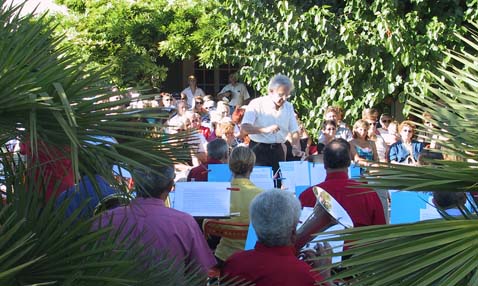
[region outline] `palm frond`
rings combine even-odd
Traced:
[[[478,235],[477,210],[475,203],[471,202],[471,210],[465,210],[461,218],[446,216],[441,220],[425,221],[411,224],[365,227],[335,232],[340,236],[328,240],[348,240],[351,249],[339,254],[352,256],[337,265],[343,268],[333,279],[346,279],[345,285],[472,285],[476,285],[478,264]],[[443,148],[437,152],[443,153],[446,160],[429,160],[425,166],[415,167],[410,166],[382,165],[372,170],[366,179],[372,188],[418,191],[452,191],[469,192],[477,190],[478,167],[477,163],[478,155],[477,151],[478,133],[476,126],[478,118],[478,95],[476,91],[478,84],[478,35],[472,31],[465,35],[457,35],[470,46],[464,51],[448,51],[452,65],[445,68],[438,68],[432,75],[434,82],[426,87],[433,93],[433,97],[425,98],[417,93],[410,103],[412,114],[423,119],[425,113],[431,114],[432,122],[436,126],[428,140],[436,140]],[[419,124],[420,128],[425,132],[425,126]],[[454,156],[454,160],[449,160],[448,156]]]

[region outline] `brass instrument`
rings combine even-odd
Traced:
[[[326,230],[335,225],[340,224],[346,227],[353,227],[352,221],[347,213],[343,208],[333,197],[320,187],[313,187],[314,194],[316,195],[317,201],[316,205],[314,207],[313,212],[299,228],[297,231],[297,239],[295,245],[296,249],[299,251],[308,243],[315,238],[317,234]]]

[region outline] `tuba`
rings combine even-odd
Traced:
[[[345,210],[333,197],[320,187],[314,186],[313,190],[317,200],[312,213],[302,225],[297,229],[297,239],[294,247],[299,251],[312,240],[316,237],[317,233],[323,232],[333,226],[339,224],[347,228],[353,226],[352,220]]]

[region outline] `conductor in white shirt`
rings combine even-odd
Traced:
[[[270,81],[268,87],[268,95],[252,100],[247,107],[241,125],[242,130],[249,134],[251,140],[249,146],[253,150],[256,155],[256,165],[263,166],[271,166],[275,175],[279,167],[279,161],[285,161],[285,154],[283,146],[289,133],[292,135],[292,152],[294,156],[303,156],[300,145],[299,127],[295,117],[293,105],[286,100],[290,98],[290,93],[293,89],[293,85],[291,80],[287,76],[278,74],[274,76]],[[280,182],[275,186],[280,188]]]
[[[181,94],[185,96],[187,100],[188,108],[193,110],[194,106],[194,102],[195,104],[194,97],[197,96],[205,96],[204,92],[201,88],[197,87],[197,80],[194,75],[190,75],[188,78],[188,84],[189,86],[182,91]]]

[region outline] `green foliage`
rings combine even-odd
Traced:
[[[34,19],[31,15],[19,16],[19,7],[1,7],[0,12],[0,48],[2,52],[0,59],[0,183],[7,188],[6,199],[3,193],[0,205],[0,285],[202,285],[204,277],[193,270],[185,275],[183,269],[172,262],[171,258],[152,260],[155,250],[147,249],[136,241],[122,242],[107,228],[92,232],[92,222],[78,219],[80,208],[69,218],[64,218],[68,200],[58,207],[54,206],[55,199],[45,201],[42,190],[51,178],[35,176],[37,168],[44,168],[39,164],[40,151],[45,152],[60,150],[51,160],[70,160],[77,180],[79,174],[101,175],[112,184],[116,184],[111,169],[111,164],[124,164],[130,168],[160,165],[184,158],[190,151],[186,148],[178,148],[184,143],[185,135],[167,137],[159,131],[161,124],[148,124],[141,121],[144,117],[162,120],[166,115],[153,110],[140,113],[136,110],[110,110],[130,101],[126,99],[108,103],[108,98],[112,95],[103,85],[105,77],[101,71],[86,69],[77,63],[76,55],[72,51],[60,46],[63,39],[53,33],[54,24],[44,16]],[[26,166],[11,159],[10,153],[4,151],[4,142],[15,138],[29,145]],[[120,143],[112,144],[100,136],[115,137]]]
[[[6,181],[2,181],[7,188],[5,199],[0,206],[0,248],[1,252],[0,285],[150,285],[202,285],[204,278],[193,270],[184,275],[184,265],[174,262],[174,258],[133,240],[122,239],[108,227],[94,231],[94,222],[97,218],[82,220],[79,216],[81,209],[86,206],[87,201],[67,218],[65,214],[70,202],[69,198],[56,206],[54,200],[49,200],[46,204],[41,194],[41,182],[28,175],[21,161],[14,168],[8,163],[9,153],[1,152],[0,156]]]
[[[380,226],[352,229],[341,231],[338,240],[349,240],[354,247],[342,254],[354,256],[340,264],[347,269],[332,278],[352,277],[345,285],[476,285],[478,275],[477,226],[478,207],[475,200],[470,200],[471,208],[463,210],[464,217],[453,217],[445,216],[443,220],[426,221],[413,224]],[[431,81],[426,87],[433,96],[425,97],[421,94],[411,95],[411,113],[422,119],[425,112],[431,115],[431,120],[437,128],[433,132],[434,137],[441,144],[444,155],[456,155],[459,161],[427,160],[428,165],[419,167],[403,166],[391,166],[378,168],[367,179],[373,188],[392,188],[402,190],[427,191],[443,191],[476,192],[478,172],[476,160],[478,159],[476,143],[478,139],[476,128],[478,97],[476,90],[478,83],[478,56],[478,33],[469,30],[465,36],[457,35],[465,47],[465,51],[448,51],[444,54],[450,59],[448,66],[438,68],[435,72],[430,74]]]
[[[164,0],[150,1],[129,1],[125,0],[105,1],[97,1],[86,0],[82,1],[61,1],[71,9],[72,15],[63,17],[60,21],[59,32],[68,35],[67,46],[83,56],[79,62],[86,62],[95,67],[106,68],[110,80],[115,84],[121,86],[138,86],[159,87],[161,83],[167,77],[167,68],[161,63],[166,59],[162,56],[161,47],[166,47],[171,50],[178,50],[185,49],[189,51],[196,50],[197,45],[189,36],[197,27],[196,19],[203,13],[208,4],[204,1],[168,1]],[[172,52],[167,56],[174,59],[179,55]]]
[[[91,69],[87,70],[76,64],[76,54],[59,46],[64,38],[53,35],[50,22],[42,18],[33,21],[32,17],[18,18],[13,9],[0,13],[0,21],[7,24],[0,31],[0,48],[4,51],[0,61],[0,113],[2,117],[0,124],[0,145],[13,138],[18,138],[24,142],[30,142],[31,154],[37,154],[37,148],[45,149],[43,145],[57,146],[59,150],[71,150],[63,155],[72,161],[75,175],[96,173],[108,178],[112,177],[110,166],[119,161],[132,167],[148,164],[163,164],[172,160],[184,160],[188,155],[188,148],[179,148],[185,135],[167,136],[159,131],[161,126],[154,126],[137,120],[144,117],[162,119],[169,115],[153,111],[145,113],[132,113],[128,110],[117,110],[112,113],[109,109],[127,103],[129,99],[118,102],[108,102],[108,98],[112,95],[103,85],[105,78],[105,74]],[[98,136],[109,136],[117,139],[123,144],[116,144],[114,148],[102,143],[102,139],[93,139]]]
[[[405,101],[415,92],[423,92],[421,83],[429,81],[427,74],[439,62],[447,62],[448,58],[443,56],[442,51],[447,48],[461,48],[453,33],[462,30],[463,21],[475,18],[477,5],[470,1],[466,3],[452,0],[435,2],[417,1],[315,1],[316,5],[295,1],[258,1],[224,0],[212,14],[216,27],[214,36],[206,38],[199,54],[200,60],[211,65],[227,62],[242,65],[241,71],[248,83],[265,93],[267,81],[274,73],[283,73],[293,77],[297,89],[295,102],[309,127],[319,126],[323,111],[328,105],[337,104],[345,108],[347,118],[356,118],[363,108],[375,106],[387,97]]]
[[[296,97],[294,101],[303,119],[311,132],[319,127],[324,109],[330,105],[340,105],[346,110],[345,119],[350,120],[357,118],[363,108],[375,106],[386,100],[398,100],[406,103],[412,93],[422,93],[425,97],[430,93],[422,86],[432,79],[427,74],[437,65],[444,65],[451,59],[442,52],[448,48],[463,50],[463,45],[453,34],[462,30],[466,22],[477,19],[476,1],[445,0],[436,2],[415,0],[405,1],[382,0],[374,1],[351,0],[347,1],[255,1],[233,0],[157,1],[137,1],[133,2],[116,0],[107,2],[83,1],[81,6],[75,1],[68,1],[72,7],[82,6],[86,7],[62,23],[67,31],[76,31],[72,39],[74,49],[79,49],[86,59],[92,60],[99,65],[108,67],[115,82],[125,85],[141,82],[161,81],[165,75],[156,69],[162,56],[175,60],[196,57],[200,63],[211,67],[226,63],[241,65],[241,73],[247,83],[264,93],[269,78],[276,73],[283,73],[292,77],[296,85]]]

